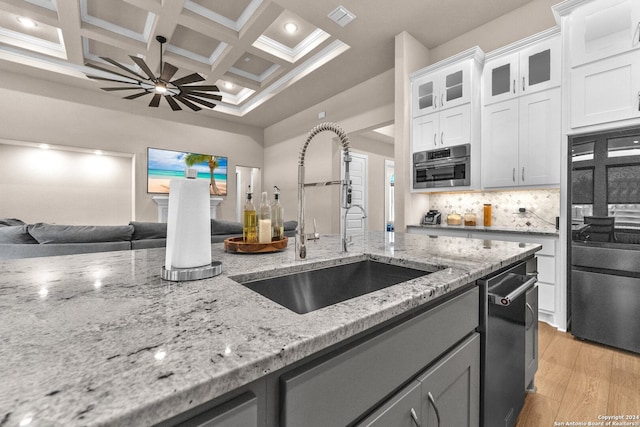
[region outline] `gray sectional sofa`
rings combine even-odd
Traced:
[[[32,224],[27,224],[18,219],[0,219],[0,259],[13,259],[112,251],[166,247],[166,239],[167,223],[138,222],[133,221],[126,225],[104,226],[64,225],[40,223]],[[239,222],[211,219],[211,243],[223,242],[227,237],[242,236],[242,226]],[[286,221],[284,225],[285,235],[292,238],[295,234],[296,221]]]

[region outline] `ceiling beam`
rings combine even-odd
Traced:
[[[59,22],[59,27],[62,33],[68,61],[72,63],[80,65],[84,64],[84,58],[82,44],[80,10],[78,2],[70,2],[58,1],[57,3]]]

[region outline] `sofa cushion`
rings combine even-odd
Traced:
[[[165,239],[167,236],[167,223],[140,222],[132,221],[128,224],[133,226],[134,230],[132,240],[157,239]]]
[[[7,244],[37,244],[38,242],[28,233],[28,229],[27,225],[14,225],[12,226],[0,226],[0,243]]]
[[[26,225],[23,221],[15,218],[0,218],[0,227],[7,226]]]
[[[221,220],[215,219],[211,219],[211,235],[226,235],[243,234],[243,228],[241,223],[233,221]]]
[[[103,242],[130,241],[134,231],[134,227],[130,225],[122,226],[85,226],[63,225],[40,223],[28,225],[28,231],[40,244],[63,243],[80,243]]]

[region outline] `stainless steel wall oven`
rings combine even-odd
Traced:
[[[462,145],[426,151],[417,152],[413,154],[413,189],[447,187],[466,186],[470,185],[470,144],[464,144]]]

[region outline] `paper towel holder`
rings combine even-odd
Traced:
[[[211,264],[198,267],[188,268],[174,268],[169,270],[165,268],[165,266],[162,267],[161,276],[162,279],[170,281],[188,281],[199,280],[213,277],[219,275],[222,271],[222,265],[221,261],[212,261]]]

